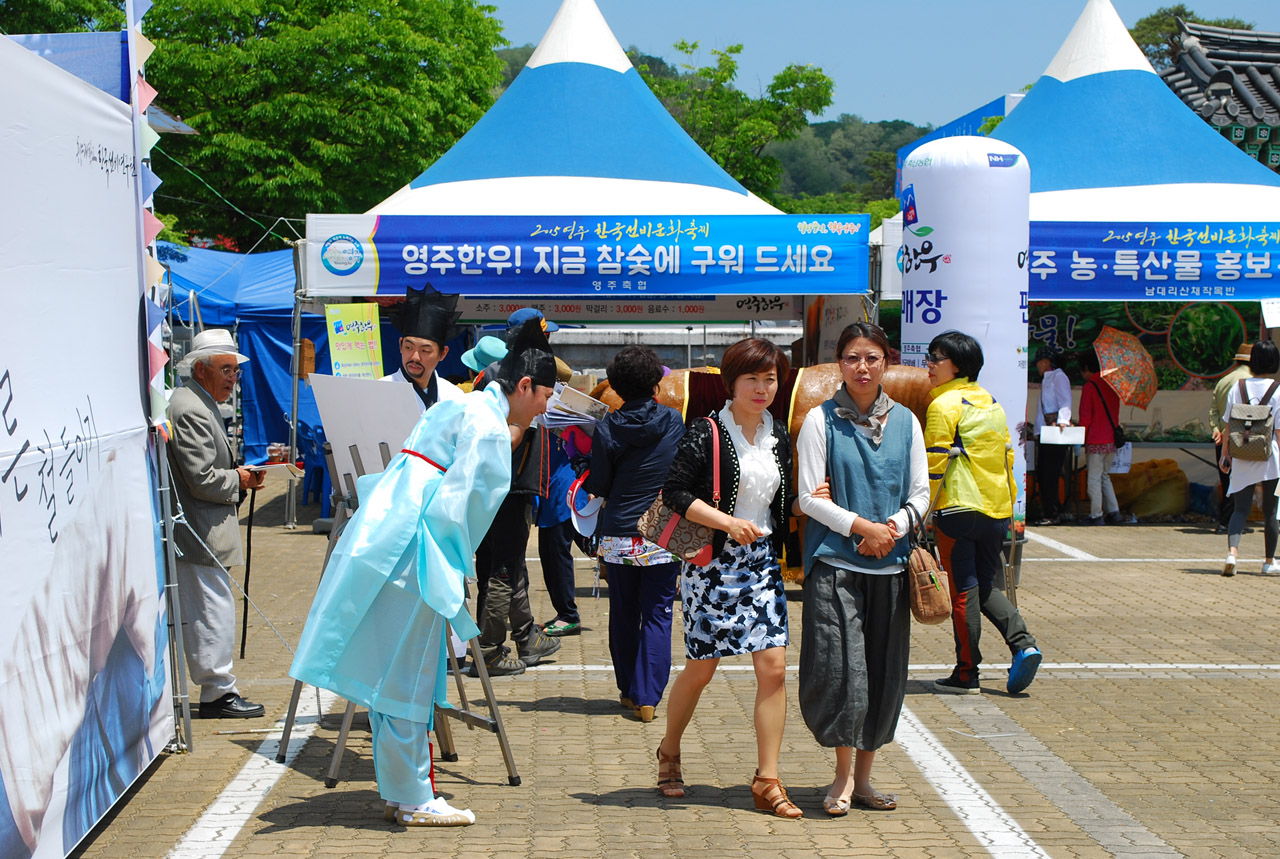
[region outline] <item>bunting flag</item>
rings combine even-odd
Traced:
[[[157,188],[162,184],[162,180],[153,172],[148,164],[144,162],[141,167],[141,179],[142,185],[144,206],[153,205],[152,198]]]
[[[135,0],[131,3],[132,11],[132,15],[130,24],[136,27],[145,15],[153,5],[152,0]]]
[[[135,33],[135,55],[137,68],[132,71],[137,72],[143,67],[148,59],[155,49],[156,45],[140,33]]]
[[[144,123],[140,131],[142,147],[142,154],[143,158],[149,158],[151,150],[159,140],[159,134],[151,127],[149,123]]]
[[[159,305],[147,298],[145,302],[148,333],[148,363],[151,416],[153,423],[158,425],[163,423],[169,397],[165,387],[164,367],[170,360],[162,345],[164,312]]]
[[[139,73],[136,78],[137,84],[137,92],[138,108],[139,112],[145,112],[157,95],[157,90],[148,83]]]
[[[150,245],[164,228],[164,223],[155,215],[150,210],[144,209],[143,215],[144,221],[144,231],[145,235],[144,246]]]
[[[146,257],[145,267],[146,281],[145,287],[149,289],[161,281],[166,271],[165,266],[149,254]]]

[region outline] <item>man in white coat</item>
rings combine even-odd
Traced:
[[[382,381],[411,383],[419,399],[420,412],[424,412],[437,402],[458,399],[464,396],[463,392],[436,372],[437,365],[448,355],[447,342],[458,333],[456,323],[460,313],[454,310],[458,295],[442,295],[429,285],[423,290],[408,289],[393,323],[400,333],[399,343],[401,366],[397,371],[381,378]]]
[[[1072,419],[1072,397],[1070,381],[1065,372],[1059,368],[1060,354],[1047,347],[1041,347],[1036,354],[1036,367],[1042,375],[1042,385],[1035,423],[1036,438],[1045,426],[1069,427]],[[1039,443],[1036,452],[1036,474],[1043,517],[1034,524],[1042,525],[1068,522],[1071,517],[1062,504],[1059,487],[1068,449],[1065,445]],[[1072,483],[1069,475],[1068,482],[1068,498]]]

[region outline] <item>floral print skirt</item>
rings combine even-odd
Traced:
[[[704,568],[684,563],[680,585],[685,632],[686,656],[690,659],[705,659],[744,654],[788,644],[787,603],[780,569],[770,537],[766,536],[745,547],[728,539],[722,554]]]

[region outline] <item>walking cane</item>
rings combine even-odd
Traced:
[[[254,513],[254,507],[256,499],[256,487],[250,489],[249,499],[250,503],[247,526],[243,596],[242,628],[240,652],[239,656],[243,660],[245,653],[247,634],[248,606],[249,600],[248,593],[252,554],[252,533]]]

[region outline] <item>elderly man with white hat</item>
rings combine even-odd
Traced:
[[[229,330],[209,328],[196,336],[182,366],[189,367],[192,382],[174,391],[167,413],[173,431],[168,451],[177,497],[189,527],[178,526],[174,540],[181,554],[176,566],[186,657],[192,682],[201,687],[199,713],[202,718],[250,718],[264,715],[264,707],[241,698],[232,669],[235,622],[235,605],[227,567],[244,563],[237,510],[242,491],[261,486],[265,475],[237,466],[217,404],[229,399],[240,374],[239,365],[249,359],[237,351]]]

